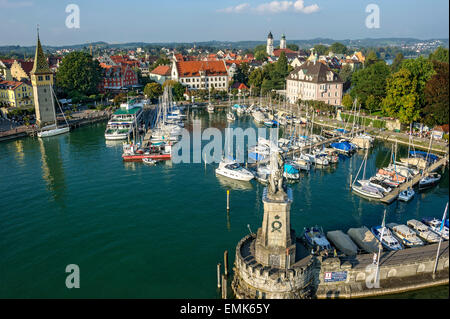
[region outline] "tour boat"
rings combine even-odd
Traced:
[[[425,188],[433,186],[439,182],[441,178],[441,175],[437,173],[433,172],[432,172],[420,179],[419,184],[419,188]]]
[[[225,159],[221,159],[223,160],[219,163],[219,167],[215,170],[216,174],[218,174],[229,178],[238,180],[243,181],[249,181],[253,179],[254,175],[249,171],[240,165],[240,164],[233,160]]]
[[[401,243],[394,237],[389,229],[385,226],[375,226],[371,228],[372,232],[377,239],[386,249],[394,251],[403,249],[403,247]]]
[[[122,103],[119,108],[111,117],[107,124],[104,136],[106,140],[123,140],[128,138],[137,127],[142,120],[143,112],[143,103],[137,103],[134,99],[128,103]]]
[[[429,227],[431,231],[435,232],[436,234],[441,235],[441,227],[442,221],[435,218],[423,218],[422,221],[425,224]],[[442,230],[442,238],[446,240],[449,240],[449,230],[448,226],[443,225]]]
[[[323,231],[322,229],[316,226],[314,227],[304,228],[304,233],[303,235],[305,239],[307,244],[315,251],[332,251],[332,248]]]
[[[397,224],[390,226],[388,223],[388,225],[395,237],[397,237],[404,246],[409,247],[416,247],[424,245],[424,242],[418,237],[416,233],[407,226],[405,225],[397,225]]]
[[[408,189],[404,190],[399,193],[398,198],[399,200],[407,202],[413,198],[415,194],[414,190],[412,188],[408,187]]]
[[[407,221],[407,225],[416,232],[419,237],[429,243],[435,243],[439,241],[439,236],[434,232],[429,229],[426,225],[419,221],[414,219],[412,219]]]

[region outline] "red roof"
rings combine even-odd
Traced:
[[[160,65],[158,66],[149,73],[160,75],[163,76],[169,76],[171,73],[171,67],[166,65]]]
[[[243,83],[241,83],[238,88],[239,90],[248,89],[248,87]]]
[[[205,75],[212,76],[223,75],[227,75],[227,72],[224,61],[182,61],[176,63],[177,70],[180,77],[191,77],[200,75],[200,71],[204,71]]]
[[[441,132],[448,133],[449,131],[449,124],[443,124],[445,125],[438,126],[434,128],[434,131],[443,131]]]
[[[0,85],[5,85],[9,88],[7,89],[13,89],[13,90],[20,86],[21,85],[25,83],[18,81],[0,81]]]
[[[299,52],[288,49],[276,49],[273,51],[273,55],[279,57],[281,53],[281,52],[285,52],[285,55],[288,56],[297,56]]]
[[[29,76],[31,71],[33,68],[34,62],[19,62],[20,65],[26,74]]]

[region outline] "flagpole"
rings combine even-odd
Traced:
[[[434,279],[438,261],[439,253],[442,240],[442,232],[444,223],[448,208],[448,201],[446,205],[446,206],[442,220],[439,233],[440,237],[440,238],[436,255],[435,263],[433,273],[433,279]]]
[[[377,259],[377,266],[375,279],[375,283],[378,283],[379,281],[379,266],[380,258],[382,247],[382,240],[384,235],[385,227],[385,222],[386,210],[384,210],[384,214],[382,224],[382,229],[380,239],[379,249]]]

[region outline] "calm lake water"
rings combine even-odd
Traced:
[[[222,262],[224,249],[229,251],[230,264],[234,262],[235,245],[248,231],[247,224],[255,232],[262,222],[263,208],[261,200],[263,186],[254,181],[247,183],[239,183],[215,176],[216,165],[166,163],[151,167],[138,163],[123,163],[121,157],[121,143],[108,143],[104,138],[105,123],[77,129],[68,134],[42,140],[29,138],[0,143],[0,261],[0,298],[217,298],[216,281],[216,263]],[[305,226],[320,225],[325,231],[340,229],[344,231],[351,227],[376,225],[381,222],[383,211],[387,207],[387,222],[405,222],[409,219],[430,216],[441,217],[449,195],[448,170],[444,175],[439,185],[431,190],[419,193],[410,203],[397,202],[389,206],[363,199],[349,192],[349,175],[357,172],[364,154],[359,153],[350,158],[343,158],[336,167],[312,170],[309,174],[303,174],[301,181],[292,185],[294,198],[291,210],[292,227],[300,234]],[[392,145],[377,142],[369,155],[367,174],[374,174],[376,169],[388,163]],[[67,264],[77,264],[80,268],[81,288],[68,290],[65,285]],[[199,113],[204,127],[226,128],[225,113],[211,115]],[[249,116],[238,119],[232,126],[255,126]],[[448,287],[435,289],[433,297],[448,298]],[[231,210],[228,217],[226,211],[226,189],[231,189]],[[399,146],[399,152],[406,155],[407,149]],[[417,292],[412,297],[419,298],[426,295]]]

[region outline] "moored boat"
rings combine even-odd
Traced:
[[[439,241],[439,236],[435,233],[430,230],[426,225],[419,221],[414,219],[412,219],[407,221],[407,225],[416,232],[419,237],[425,241],[429,243],[435,243]]]

